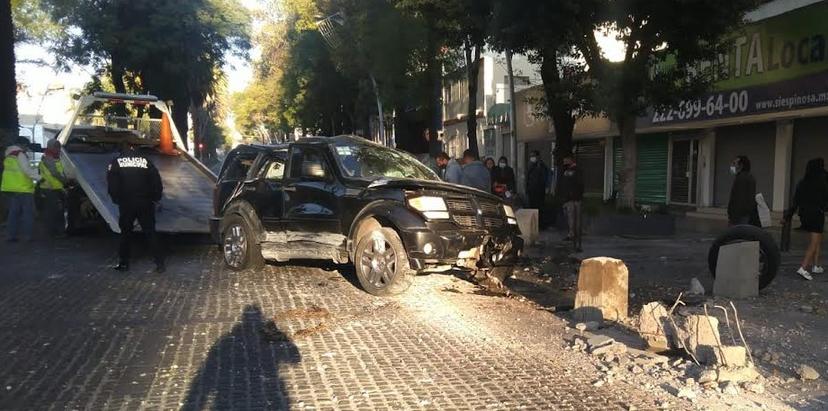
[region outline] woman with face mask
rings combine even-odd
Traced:
[[[756,182],[751,173],[751,166],[750,161],[746,156],[740,155],[733,160],[730,167],[730,173],[735,176],[731,190],[728,206],[728,220],[731,225],[743,225],[747,224],[761,227],[758,212],[756,200]]]
[[[513,169],[508,166],[508,162],[505,156],[503,156],[499,159],[497,167],[493,171],[493,193],[508,198],[515,190],[515,177]]]

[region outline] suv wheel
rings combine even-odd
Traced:
[[[222,250],[225,263],[228,268],[235,271],[240,271],[249,268],[261,268],[264,264],[260,246],[256,241],[253,231],[245,219],[238,215],[232,215],[227,217],[222,234]]]
[[[399,235],[393,230],[389,228],[379,228],[364,234],[358,241],[354,256],[356,272],[359,282],[368,293],[379,296],[386,296],[395,295],[403,292],[412,284],[415,272],[410,269],[408,258]]]

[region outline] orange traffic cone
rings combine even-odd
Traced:
[[[176,150],[174,146],[170,121],[167,113],[162,113],[161,125],[160,134],[160,140],[159,151],[164,154],[169,155],[178,155],[178,151]]]

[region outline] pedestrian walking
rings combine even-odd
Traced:
[[[581,212],[584,188],[583,176],[572,155],[566,155],[563,159],[563,169],[557,181],[556,192],[558,199],[563,205],[563,209],[566,215],[568,224],[568,235],[565,239],[566,241],[576,239],[580,232]]]
[[[494,193],[502,197],[510,198],[515,191],[516,185],[514,170],[508,165],[507,157],[503,156],[498,160],[498,165],[493,172],[493,193]]]
[[[796,273],[808,281],[813,279],[812,274],[824,274],[824,269],[819,263],[820,254],[825,222],[825,213],[828,208],[828,182],[826,178],[824,158],[817,158],[809,161],[806,166],[806,173],[802,180],[797,184],[792,205],[785,213],[784,217],[786,221],[790,221],[794,213],[798,211],[803,231],[810,233],[810,241],[800,266]]]
[[[155,227],[155,218],[156,204],[162,199],[163,187],[159,172],[152,162],[138,151],[134,145],[127,143],[120,155],[109,164],[107,174],[108,189],[111,199],[119,207],[119,226],[120,230],[119,263],[114,268],[119,271],[128,271],[130,262],[130,242],[133,236],[134,224],[137,220],[148,239],[156,266],[156,272],[162,273],[166,270]]]
[[[462,177],[461,184],[487,192],[491,192],[491,173],[481,161],[475,152],[471,150],[465,150],[463,154]]]
[[[33,236],[34,202],[35,181],[41,180],[39,174],[30,166],[30,158],[27,152],[30,140],[20,136],[14,143],[6,149],[3,164],[2,180],[0,180],[0,191],[6,198],[8,210],[7,225],[7,241],[16,242],[21,239],[25,241],[31,241]]]
[[[549,170],[540,157],[540,153],[536,150],[530,153],[528,170],[526,180],[526,191],[529,203],[529,208],[537,209],[541,226],[545,226],[545,198],[549,175]]]
[[[437,165],[440,170],[440,177],[445,181],[451,183],[460,184],[462,177],[462,169],[460,164],[454,159],[450,158],[448,154],[442,151],[437,157],[436,160]]]
[[[39,171],[42,178],[40,185],[40,190],[44,199],[44,213],[43,217],[47,233],[54,238],[65,234],[65,187],[68,182],[63,164],[60,159],[61,142],[51,138],[47,143],[47,147],[39,165]]]
[[[743,225],[747,224],[761,227],[758,212],[756,200],[756,181],[751,172],[751,164],[749,158],[743,155],[739,155],[733,160],[730,167],[730,173],[735,176],[730,195],[728,206],[728,217],[730,225]]]

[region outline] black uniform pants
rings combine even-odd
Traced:
[[[155,230],[155,207],[153,203],[133,205],[123,205],[119,206],[119,226],[121,231],[119,253],[120,263],[125,264],[129,263],[131,251],[130,244],[133,234],[135,221],[137,220],[149,243],[150,249],[156,263],[159,264],[163,262],[163,258],[157,234]]]

